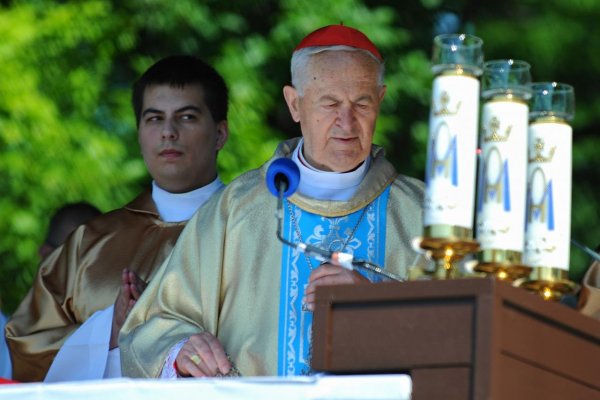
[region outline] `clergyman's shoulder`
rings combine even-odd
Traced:
[[[425,188],[425,184],[422,180],[404,175],[399,174],[396,178],[393,184],[396,187],[406,194],[416,196],[422,198],[424,193]]]

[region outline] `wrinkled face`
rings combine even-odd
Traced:
[[[357,52],[335,51],[326,51],[310,57],[309,72],[310,76],[304,89],[304,94],[301,98],[295,88],[287,85],[284,89],[284,95],[294,121],[299,122],[304,140],[303,155],[313,167],[327,171],[344,172],[352,170],[369,156],[379,107],[385,93],[385,87],[378,86],[378,64],[367,55]]]
[[[228,133],[226,121],[215,122],[204,100],[204,89],[198,84],[190,84],[181,88],[164,85],[151,85],[145,88],[141,118],[139,122],[138,137],[143,157],[149,171],[158,186],[172,193],[180,193],[190,191],[206,185],[216,178],[216,163],[217,151],[221,149],[227,140]]]

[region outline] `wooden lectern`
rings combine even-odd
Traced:
[[[492,278],[481,278],[322,287],[318,289],[313,325],[313,354],[312,365],[315,370],[333,373],[410,373],[413,381],[413,399],[505,400],[534,399],[587,400],[600,399],[600,321],[587,317],[564,305],[545,301],[536,295]]]

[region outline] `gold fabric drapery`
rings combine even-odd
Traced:
[[[64,245],[56,250],[42,262],[29,292],[13,315],[6,328],[7,339],[12,355],[14,379],[21,381],[38,381],[43,380],[56,354],[67,337],[95,312],[114,304],[121,285],[121,273],[124,268],[133,269],[143,280],[149,280],[171,251],[186,222],[167,223],[160,220],[149,189],[124,207],[105,214],[78,228],[67,240]]]

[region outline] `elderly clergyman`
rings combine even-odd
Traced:
[[[279,242],[275,236],[277,199],[270,194],[265,184],[265,172],[272,161],[282,157],[290,158],[300,169],[301,181],[297,192],[284,201],[283,235],[291,242],[300,241],[327,249],[351,253],[357,258],[368,260],[399,276],[406,276],[407,268],[414,256],[409,242],[422,231],[423,182],[398,174],[386,159],[382,148],[372,144],[377,117],[386,89],[383,83],[383,60],[376,46],[360,31],[343,25],[331,25],[309,33],[294,50],[291,63],[292,86],[285,86],[283,92],[293,120],[300,124],[302,137],[280,143],[272,159],[260,168],[242,175],[206,204],[187,225],[171,255],[135,306],[124,326],[120,338],[123,375],[148,377],[211,376],[238,372],[244,375],[293,375],[310,374],[312,312],[316,287],[320,285],[368,283],[373,277],[314,260]]]

